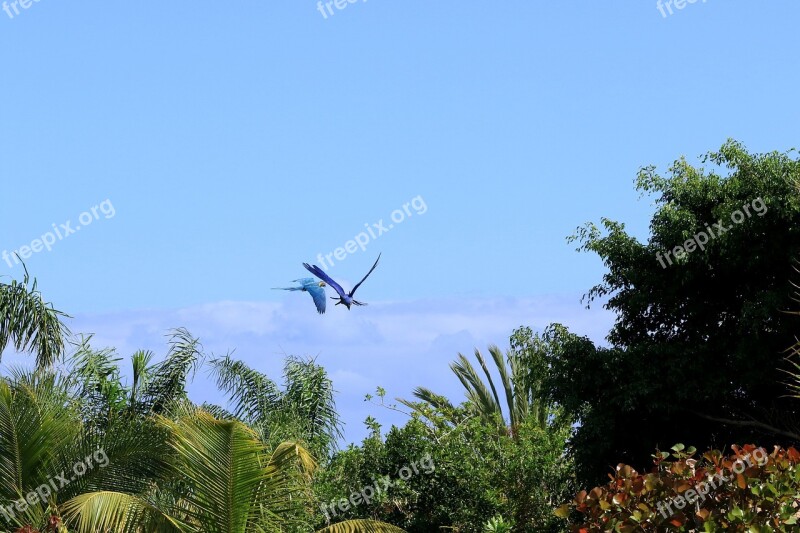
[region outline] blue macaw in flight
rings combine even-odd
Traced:
[[[324,314],[326,309],[325,289],[326,283],[323,281],[318,281],[313,278],[303,278],[292,281],[301,285],[299,287],[277,288],[272,288],[275,290],[302,291],[308,292],[312,298],[319,314]]]
[[[344,289],[335,281],[326,274],[322,269],[315,265],[310,265],[307,263],[303,263],[304,267],[313,274],[332,287],[338,294],[339,298],[331,297],[334,300],[339,300],[336,305],[344,304],[350,310],[351,305],[363,306],[368,304],[353,299],[353,295],[358,288],[367,278],[373,271],[376,267],[381,256],[380,253],[369,272],[357,283],[349,293],[345,293]]]

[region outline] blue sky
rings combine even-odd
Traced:
[[[645,237],[652,207],[631,186],[638,167],[652,163],[663,169],[680,154],[692,160],[733,136],[753,151],[784,150],[797,145],[799,110],[796,25],[800,3],[702,0],[663,16],[654,2],[425,2],[357,1],[323,18],[314,0],[208,3],[182,1],[120,4],[39,0],[12,17],[0,10],[0,76],[4,97],[0,113],[0,178],[4,193],[0,218],[0,252],[17,250],[69,220],[74,229],[80,215],[108,199],[115,216],[98,211],[91,223],[26,260],[49,300],[75,317],[70,325],[125,354],[139,347],[164,352],[164,334],[170,327],[187,326],[214,352],[231,350],[252,365],[278,379],[284,353],[316,355],[335,377],[349,440],[362,436],[360,421],[370,412],[388,424],[402,420],[363,405],[363,394],[382,384],[392,396],[408,396],[415,385],[428,385],[457,398],[460,392],[446,365],[457,355],[491,343],[504,345],[514,326],[543,327],[554,320],[601,341],[613,319],[601,310],[586,311],[577,300],[603,275],[602,263],[564,240],[580,225],[603,216],[622,221],[638,236]],[[269,291],[305,274],[300,264],[333,251],[402,207],[416,197],[425,201],[424,214],[408,208],[400,223],[328,270],[348,285],[358,280],[381,252],[382,263],[358,294],[371,305],[348,312],[340,307],[318,317],[307,296]],[[216,398],[212,385],[200,375],[191,390],[197,401]],[[22,270],[0,261],[0,274],[20,279]],[[6,352],[3,363],[25,359]]]

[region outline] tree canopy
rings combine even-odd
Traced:
[[[775,438],[787,443],[800,439],[793,427],[799,405],[784,398],[784,349],[793,344],[799,323],[788,311],[797,308],[791,284],[800,248],[800,161],[793,151],[753,154],[736,141],[728,141],[718,150],[701,157],[701,166],[693,166],[684,158],[677,159],[664,177],[653,167],[642,168],[635,183],[638,190],[654,198],[655,208],[647,241],[642,243],[626,232],[624,224],[607,219],[601,221],[602,230],[593,223],[580,227],[573,237],[581,250],[598,254],[607,269],[602,281],[586,294],[590,303],[604,297],[606,307],[617,315],[608,339],[610,346],[598,347],[587,340],[565,339],[564,329],[552,328],[549,335],[563,340],[563,349],[549,360],[553,371],[548,389],[552,399],[579,417],[580,423],[572,444],[581,480],[591,483],[603,479],[611,466],[623,461],[635,466],[648,464],[653,448],[667,449],[677,441],[690,442],[701,449]]]

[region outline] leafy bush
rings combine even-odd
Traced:
[[[360,446],[352,446],[336,454],[330,462],[316,473],[314,492],[318,500],[318,528],[324,527],[329,521],[359,518],[369,518],[393,524],[411,533],[427,533],[433,531],[457,531],[461,533],[483,533],[492,517],[501,516],[505,519],[491,524],[499,531],[550,533],[564,531],[564,523],[552,514],[555,507],[574,493],[573,466],[563,452],[570,428],[542,430],[535,420],[521,423],[516,432],[517,438],[498,433],[496,426],[487,424],[478,417],[468,417],[466,409],[458,407],[454,418],[461,421],[454,425],[431,410],[426,423],[416,415],[402,427],[393,427],[384,438],[377,423],[370,421],[373,432]],[[330,504],[370,487],[385,487],[379,491],[369,500],[350,507],[343,512],[337,507],[331,511]],[[422,471],[406,480],[398,479],[398,470],[428,456],[433,471]]]
[[[751,445],[731,447],[735,453],[726,456],[718,450],[712,450],[695,459],[696,450],[677,444],[670,452],[660,452],[654,455],[654,466],[649,473],[641,474],[626,464],[618,465],[608,484],[578,493],[572,502],[559,508],[555,514],[570,519],[571,530],[576,532],[609,531],[619,532],[694,531],[798,531],[798,500],[800,493],[800,454],[794,447],[786,449],[776,446],[771,453]]]

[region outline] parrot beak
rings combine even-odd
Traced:
[[[320,282],[319,283],[319,287],[325,287],[326,285],[327,284],[323,281],[322,281]]]

